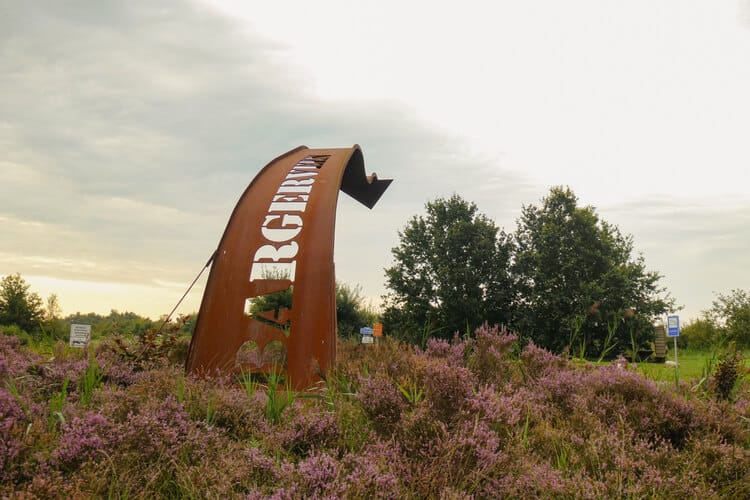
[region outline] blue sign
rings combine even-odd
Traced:
[[[365,335],[373,335],[374,331],[374,329],[369,327],[364,327],[360,328],[360,334]]]
[[[679,337],[680,333],[679,320],[679,316],[668,316],[668,320],[667,337]]]

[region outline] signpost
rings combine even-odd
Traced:
[[[71,324],[69,346],[74,347],[83,348],[87,346],[90,340],[91,332],[91,325],[79,324]]]
[[[668,316],[667,325],[667,336],[674,338],[675,366],[675,380],[676,386],[679,390],[679,381],[678,374],[679,366],[677,348],[677,338],[680,334],[679,320],[679,316],[674,315]]]

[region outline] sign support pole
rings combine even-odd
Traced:
[[[677,341],[677,337],[674,337],[674,342],[675,364],[675,377],[676,389],[679,390],[679,365],[678,358]]]
[[[676,390],[679,390],[679,367],[677,345],[677,338],[680,334],[679,316],[674,315],[672,316],[668,316],[668,321],[667,323],[668,327],[667,332],[668,336],[674,338],[675,367],[675,384]]]

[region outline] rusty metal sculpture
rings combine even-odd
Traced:
[[[333,256],[336,209],[339,188],[369,208],[373,207],[392,181],[365,175],[363,155],[358,145],[349,148],[313,149],[301,146],[277,158],[264,167],[249,185],[236,206],[214,256],[186,363],[186,371],[193,373],[221,372],[226,373],[267,372],[283,368],[295,389],[303,389],[322,379],[335,362],[336,320],[335,283]],[[291,289],[292,307],[250,315],[248,305],[252,298]]]

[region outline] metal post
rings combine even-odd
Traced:
[[[674,337],[674,342],[675,364],[675,379],[676,389],[679,390],[679,364],[678,360],[677,341],[677,337]]]

